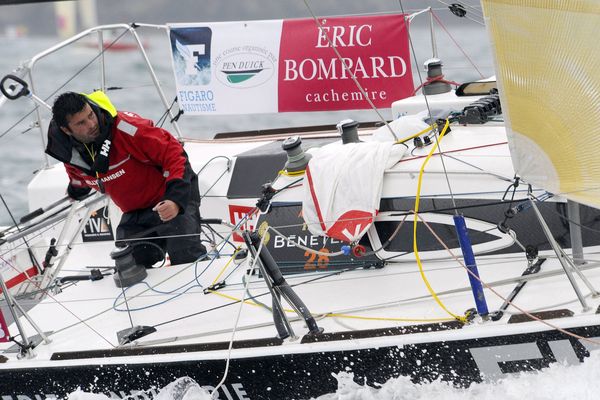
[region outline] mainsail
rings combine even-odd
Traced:
[[[506,121],[507,133],[515,170],[527,182],[544,188],[550,192],[563,195],[574,201],[600,207],[600,158],[598,154],[600,142],[600,42],[596,36],[600,20],[600,3],[593,0],[482,0],[485,18],[495,52],[497,73]]]

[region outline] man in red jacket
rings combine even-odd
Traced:
[[[124,213],[117,229],[117,242],[145,232],[145,237],[159,237],[152,241],[168,252],[172,265],[196,261],[207,253],[200,241],[200,200],[197,176],[192,170],[183,147],[168,131],[154,126],[152,121],[142,118],[134,113],[117,111],[102,91],[84,95],[67,91],[56,98],[52,109],[53,119],[49,128],[46,153],[63,162],[70,179],[67,192],[72,199],[79,199],[88,194],[91,189],[106,193]],[[134,248],[134,256],[137,262],[149,267],[162,258],[162,253],[153,246],[139,245]]]

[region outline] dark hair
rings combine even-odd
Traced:
[[[52,109],[53,119],[60,127],[68,127],[67,117],[82,111],[87,103],[85,96],[74,92],[64,92],[55,99]]]

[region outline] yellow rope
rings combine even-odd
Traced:
[[[305,174],[305,170],[290,172],[286,170],[281,170],[277,173],[280,175],[289,176],[293,177],[294,176],[298,176],[303,175]]]
[[[395,144],[398,144],[403,143],[409,140],[419,136],[430,131],[434,128],[434,125],[432,125],[415,134],[405,138],[396,141]]]
[[[239,252],[241,248],[239,245],[234,252],[233,254],[225,265],[221,270],[217,276],[212,283],[212,285],[215,285],[218,280],[231,263],[235,258],[238,252]]]
[[[447,131],[450,122],[446,119],[446,123],[442,131],[438,140],[429,153],[420,169],[415,206],[415,216],[413,238],[415,255],[422,278],[432,296],[441,307],[444,310],[455,319],[465,322],[467,318],[456,315],[447,309],[441,301],[430,285],[423,271],[423,266],[419,257],[416,238],[416,233],[420,194],[422,179],[425,167],[434,152],[437,148],[439,142],[443,137]],[[367,317],[337,313],[315,313],[312,315],[323,315],[327,317],[353,319],[379,321],[421,322],[441,322],[448,321],[451,319],[445,318],[434,318],[430,319],[381,317]],[[207,292],[235,301],[240,301],[242,300],[234,296],[228,295],[215,290],[210,290]],[[401,143],[423,134],[432,130],[434,126],[433,125],[416,134],[396,142]],[[238,248],[234,254],[222,269],[213,282],[214,285],[227,268],[240,248]],[[289,172],[285,170],[280,170],[279,175],[296,176],[304,174],[305,170],[294,172]],[[245,304],[264,308],[266,306],[248,300],[244,300]],[[284,309],[285,312],[292,313],[296,311],[289,309]]]
[[[209,293],[213,294],[232,300],[236,301],[240,301],[241,299],[220,292],[215,290],[208,290]],[[256,306],[264,308],[264,306],[260,304],[253,302],[249,300],[244,300],[244,303],[249,305]],[[284,310],[288,312],[290,311],[286,310]]]
[[[446,133],[449,126],[449,120],[446,120],[444,127],[438,139],[425,159],[420,169],[419,173],[416,197],[415,202],[414,213],[413,236],[413,247],[415,256],[421,276],[429,292],[440,307],[454,318],[465,323],[467,319],[463,316],[459,316],[451,312],[441,301],[431,286],[425,275],[422,263],[418,253],[417,236],[418,213],[419,209],[420,195],[423,175],[426,165],[437,148],[439,143]]]
[[[419,319],[384,317],[367,317],[337,313],[313,313],[314,316],[324,315],[326,317],[366,320],[385,321],[417,322],[442,322],[450,320],[448,319],[441,318],[427,319]],[[212,283],[214,286],[228,267],[235,258],[236,254],[240,251],[241,247],[239,246],[219,273]],[[225,294],[216,290],[208,290],[209,293],[214,294],[228,299],[230,300],[239,301],[242,299],[229,295]],[[253,302],[249,300],[244,300],[244,303],[250,305],[265,308],[265,306],[261,304]],[[285,312],[290,313],[294,313],[295,311],[291,309],[284,309]]]
[[[421,319],[417,318],[405,318],[383,317],[365,317],[361,316],[337,313],[312,313],[313,316],[322,316],[335,318],[356,319],[362,320],[385,321],[417,322],[444,322],[449,321],[452,319],[444,318]],[[228,295],[218,291],[209,290],[210,293],[229,299],[229,300],[240,301],[240,299],[234,296]],[[264,305],[253,302],[249,300],[245,300],[244,303],[250,305],[265,308]],[[295,311],[291,309],[283,309],[287,313],[295,313]]]
[[[413,322],[445,322],[450,321],[453,319],[445,318],[419,319],[415,318],[404,318],[382,317],[367,317],[359,316],[344,314],[330,313],[326,313],[325,316],[328,317],[342,318],[353,319],[367,320],[384,321],[390,321]]]

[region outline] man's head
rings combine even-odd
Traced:
[[[72,92],[65,92],[57,97],[52,108],[53,118],[63,132],[68,135],[83,143],[92,143],[100,134],[100,129],[97,116],[84,95]]]

